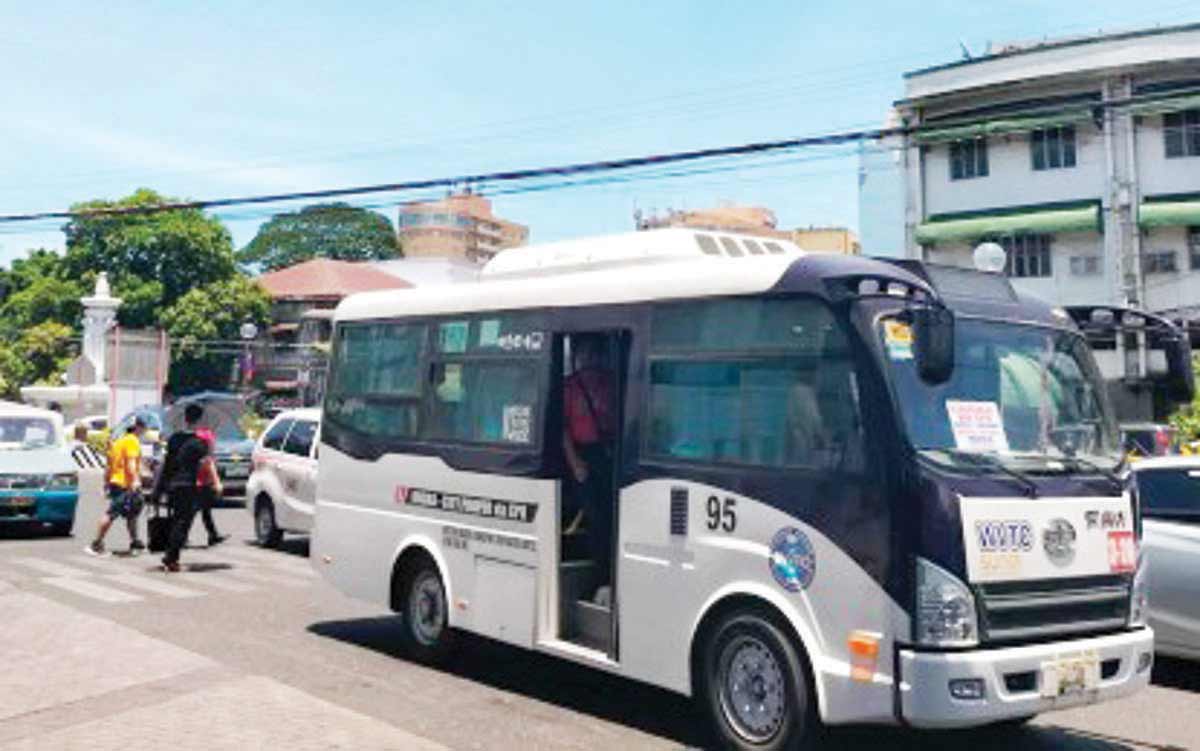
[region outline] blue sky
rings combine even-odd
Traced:
[[[959,58],[959,39],[978,52],[988,43],[1200,20],[1200,5],[1174,0],[1009,1],[929,0],[920,3],[692,2],[353,3],[205,2],[22,3],[0,0],[0,25],[7,63],[0,71],[0,214],[61,208],[91,198],[116,198],[144,185],[176,197],[205,198],[387,182],[686,149],[876,126],[902,91],[901,72]],[[724,201],[770,206],[784,227],[857,223],[855,156],[844,147],[734,165],[710,174],[494,196],[498,214],[530,225],[534,242],[631,229],[633,209],[699,208]],[[0,226],[0,264],[35,247],[62,247],[61,222]],[[221,213],[239,246],[249,241],[268,209]],[[396,196],[365,199],[374,205],[401,201]]]

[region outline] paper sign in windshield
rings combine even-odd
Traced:
[[[895,360],[913,360],[913,334],[910,326],[903,322],[892,320],[884,320],[885,345],[890,359]]]
[[[1009,452],[1009,447],[998,405],[994,402],[986,401],[969,401],[947,400],[946,405],[955,442],[958,449],[967,451],[990,452]]]

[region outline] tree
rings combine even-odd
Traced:
[[[235,355],[230,353],[231,344],[216,346],[206,343],[215,340],[234,342],[240,339],[239,330],[243,323],[249,321],[261,327],[267,324],[270,314],[270,297],[252,280],[239,275],[187,292],[161,314],[162,324],[177,347],[171,368],[171,385],[181,392],[212,388],[222,388],[227,384]]]
[[[1200,440],[1200,388],[1191,402],[1180,406],[1169,418],[1169,422],[1178,429],[1178,438],[1181,443],[1185,443]],[[1192,358],[1192,368],[1198,383],[1200,383],[1200,354]]]
[[[68,278],[63,258],[52,251],[40,249],[32,252],[27,258],[15,260],[9,270],[0,272],[0,284],[4,291],[4,298],[0,308],[0,336],[12,340],[34,324],[46,321],[56,321],[78,329],[81,313],[80,299],[91,279],[77,280]]]
[[[278,214],[261,227],[254,239],[237,254],[237,260],[243,264],[256,265],[267,271],[275,270],[318,257],[351,261],[380,260],[399,257],[401,253],[396,234],[389,219],[375,212],[341,203],[310,205],[299,211]]]
[[[126,327],[143,327],[155,325],[158,315],[190,291],[232,277],[236,271],[230,234],[219,220],[206,216],[196,208],[124,215],[98,214],[74,218],[63,227],[68,248],[64,259],[67,278],[83,278],[85,274],[106,271],[117,295],[127,300],[118,313],[119,322]],[[130,196],[116,201],[98,200],[75,205],[71,208],[77,212],[152,206],[177,201],[147,189],[140,189]]]
[[[58,385],[76,350],[74,343],[75,332],[67,325],[54,321],[44,321],[28,328],[13,342],[0,343],[0,390],[5,398],[18,399],[20,386],[34,383]]]

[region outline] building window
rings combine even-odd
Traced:
[[[1190,263],[1191,270],[1200,270],[1200,227],[1194,226],[1188,228],[1188,243]]]
[[[1172,158],[1200,156],[1200,108],[1181,112],[1165,114],[1163,118],[1166,158]]]
[[[1008,256],[1006,272],[1009,277],[1023,278],[1052,277],[1051,249],[1052,237],[1048,235],[1030,235],[1007,236],[998,240],[1004,248]]]
[[[979,138],[970,140],[954,141],[950,145],[951,179],[955,180],[967,179],[988,176],[988,161],[986,143],[985,139]]]
[[[1145,274],[1168,273],[1172,273],[1177,271],[1176,252],[1173,250],[1161,250],[1147,253],[1143,255],[1143,270]]]
[[[1076,167],[1076,154],[1075,131],[1073,125],[1035,130],[1031,135],[1032,164],[1034,170],[1041,171],[1050,169],[1071,168]]]
[[[1100,258],[1097,256],[1072,256],[1070,259],[1070,270],[1072,275],[1079,276],[1090,276],[1100,274]]]

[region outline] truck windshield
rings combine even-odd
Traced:
[[[1077,458],[1076,470],[1092,465],[1107,470],[1120,463],[1118,431],[1103,392],[1104,386],[1084,339],[1076,333],[1048,328],[959,317],[956,327],[955,367],[949,382],[931,386],[918,376],[913,358],[911,330],[897,319],[884,319],[879,329],[897,401],[914,448],[942,463],[961,464],[968,454],[982,454],[1025,471],[1062,471]]]

